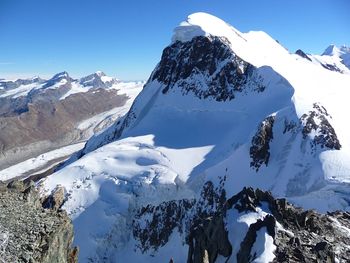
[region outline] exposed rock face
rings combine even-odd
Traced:
[[[251,262],[258,257],[253,249],[257,241],[257,236],[260,230],[265,230],[272,240],[275,248],[272,252],[274,256],[273,262],[348,262],[350,258],[350,214],[346,212],[336,212],[323,215],[311,210],[305,211],[290,204],[284,199],[274,199],[270,193],[245,187],[240,193],[227,199],[222,186],[225,180],[223,178],[221,186],[215,188],[211,182],[206,183],[198,200],[185,200],[165,202],[155,207],[147,207],[140,210],[133,223],[134,229],[133,235],[140,243],[141,251],[154,250],[166,244],[171,234],[177,231],[185,236],[186,242],[189,246],[187,263],[194,263],[215,262],[219,254],[227,259],[234,258],[241,263]],[[230,242],[229,232],[238,233],[235,229],[231,229],[232,225],[228,224],[233,211],[243,216],[252,213],[258,213],[263,210],[267,212],[261,213],[262,217],[251,223],[243,236],[233,236],[242,242],[235,249]],[[169,227],[157,227],[168,224]],[[153,241],[158,238],[157,242]]]
[[[57,210],[60,209],[63,204],[65,200],[65,191],[64,187],[60,186],[56,186],[58,187],[48,196],[43,200],[43,204],[42,204],[44,208]]]
[[[336,64],[331,64],[321,63],[321,66],[325,68],[326,69],[337,72],[343,73],[344,72],[335,65]]]
[[[0,258],[4,262],[19,262],[73,263],[77,262],[78,253],[78,249],[71,247],[73,239],[73,227],[71,221],[65,212],[52,209],[43,209],[38,195],[33,184],[25,185],[21,182],[15,181],[7,185],[0,185],[0,231],[7,236],[7,241],[3,248]]]
[[[273,126],[275,118],[274,116],[269,116],[261,123],[256,134],[255,135],[252,139],[252,145],[250,148],[250,156],[252,160],[250,166],[255,168],[257,172],[261,166],[261,165],[265,164],[267,167],[270,155],[269,148],[270,150],[270,142],[273,138]]]
[[[222,216],[219,215],[206,218],[195,227],[193,227],[188,237],[188,243],[189,247],[187,263],[199,263],[206,262],[210,263],[215,262],[219,254],[225,257],[230,257],[232,251],[232,247],[228,239],[227,233],[224,222]]]
[[[334,129],[328,119],[332,118],[325,108],[318,103],[313,103],[313,110],[304,114],[296,121],[285,121],[283,135],[287,132],[296,133],[301,133],[304,140],[310,139],[312,151],[315,151],[318,145],[321,149],[325,149],[340,150],[341,146]],[[273,139],[273,128],[275,120],[275,116],[269,116],[261,122],[255,135],[253,136],[250,149],[251,167],[258,171],[262,165],[268,166],[270,155],[270,144]]]
[[[323,106],[318,104],[319,103],[314,103],[313,108],[315,109],[306,114],[302,115],[301,119],[300,119],[303,125],[303,129],[302,132],[305,139],[309,134],[314,133],[313,142],[314,146],[318,145],[322,148],[327,148],[337,150],[341,149],[341,145],[338,139],[334,129],[329,122],[327,118],[331,118],[327,111]]]
[[[310,61],[312,61],[305,52],[304,52],[300,49],[298,49],[295,53],[301,57],[306,59]]]
[[[182,223],[185,217],[187,212],[193,207],[194,203],[192,200],[181,200],[179,201],[172,201],[163,203],[158,206],[149,205],[141,209],[136,215],[133,224],[133,232],[134,236],[140,240],[140,244],[139,248],[143,251],[150,249],[156,249],[161,246],[165,245],[168,241],[171,234],[176,227],[180,232],[183,232],[183,228]],[[143,228],[142,224],[139,224],[139,222],[143,217],[148,215],[152,215],[151,221],[148,222],[150,228]]]
[[[183,94],[191,92],[200,98],[212,98],[218,101],[222,101],[231,100],[235,97],[235,93],[245,92],[249,85],[249,89],[255,91],[260,92],[265,89],[255,71],[255,67],[244,61],[240,58],[230,49],[228,39],[217,37],[205,37],[199,36],[185,43],[178,41],[164,49],[160,63],[151,76],[151,80],[157,80],[165,85],[162,91],[165,94],[176,86],[180,87]]]

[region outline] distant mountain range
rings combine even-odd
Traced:
[[[140,82],[123,82],[117,79],[106,76],[103,72],[99,71],[79,79],[72,79],[67,72],[58,73],[48,80],[35,77],[28,79],[19,79],[15,81],[0,80],[0,170],[47,152],[87,140],[91,135],[107,127],[127,112],[134,99],[141,89],[144,83]],[[65,157],[82,146],[76,145],[76,147],[65,148],[59,153],[52,154],[60,161]],[[25,164],[27,167],[26,172],[33,172],[42,166],[44,162],[40,161],[40,166]],[[5,176],[6,172],[0,171],[0,178]],[[52,165],[54,160],[45,160]]]
[[[335,45],[331,45],[320,55],[314,55],[306,54],[300,49],[296,51],[296,55],[297,54],[304,58],[309,60],[316,64],[318,64],[327,69],[332,71],[339,72],[345,74],[350,74],[350,48],[344,45],[339,48]]]

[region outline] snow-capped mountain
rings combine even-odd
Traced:
[[[334,45],[330,45],[323,53],[322,55],[325,56],[333,56],[341,58],[343,64],[349,68],[350,68],[350,47],[348,47],[344,45],[339,48],[338,47]]]
[[[0,98],[11,98],[13,99],[26,96],[34,97],[39,93],[45,93],[50,92],[47,90],[55,90],[57,94],[55,98],[57,100],[61,100],[73,94],[78,93],[87,92],[92,89],[97,89],[101,88],[106,89],[110,88],[114,85],[122,82],[114,78],[106,76],[104,72],[98,71],[80,79],[72,79],[67,72],[61,72],[54,75],[50,80],[44,80],[39,77],[35,77],[30,79],[21,79],[13,81],[0,80]]]
[[[296,54],[306,59],[315,64],[317,64],[329,70],[346,74],[350,74],[350,48],[344,45],[339,48],[335,45],[331,45],[326,48],[322,55],[314,55],[306,54],[300,49],[296,51]]]
[[[168,262],[172,256],[176,262],[214,262],[268,262],[275,259],[282,246],[271,232],[296,234],[262,199],[256,203],[244,193],[237,195],[243,188],[248,186],[270,191],[277,197],[286,198],[294,204],[319,211],[350,210],[350,144],[347,121],[350,75],[334,72],[288,51],[264,32],[242,33],[218,18],[204,13],[192,14],[175,29],[171,44],[164,49],[161,59],[127,114],[108,129],[92,137],[81,151],[71,157],[62,168],[39,183],[44,194],[53,193],[59,184],[65,188],[66,200],[62,207],[72,217],[75,229],[75,242],[80,248],[80,262]],[[199,246],[197,237],[209,231],[205,226],[223,223],[227,238],[211,245],[206,241]],[[335,261],[349,251],[342,246],[332,254]],[[240,211],[244,199],[249,199],[254,205]],[[231,250],[225,245],[214,253],[212,247],[221,247],[222,242],[231,244]],[[195,251],[203,251],[202,260],[196,261]],[[350,231],[337,221],[339,231]],[[236,210],[227,210],[228,199],[230,203]],[[275,217],[272,229],[267,221]],[[250,249],[243,249],[246,238]],[[252,241],[249,234],[257,233]]]
[[[144,82],[123,82],[114,78],[106,76],[103,72],[99,71],[80,79],[74,79],[66,72],[58,73],[48,80],[44,80],[38,77],[23,80],[9,81],[4,80],[0,81],[0,168],[0,180],[5,180],[11,177],[31,173],[42,170],[44,163],[50,166],[60,161],[82,147],[81,142],[85,141],[95,133],[104,129],[113,123],[128,111],[134,99],[142,88]],[[10,166],[10,169],[1,170]]]

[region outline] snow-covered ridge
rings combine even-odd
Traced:
[[[172,43],[165,48],[160,62],[126,116],[108,129],[90,139],[84,150],[71,159],[70,163],[42,182],[43,193],[49,193],[60,183],[67,191],[67,201],[63,206],[73,218],[77,236],[76,243],[80,246],[82,262],[88,258],[97,261],[105,256],[113,262],[126,255],[130,260],[148,262],[165,262],[173,244],[185,244],[184,240],[176,234],[168,236],[169,242],[159,247],[155,251],[143,254],[144,245],[136,240],[132,223],[137,210],[147,203],[149,207],[158,205],[164,201],[198,197],[205,181],[211,181],[214,186],[220,185],[222,176],[226,176],[225,191],[231,197],[247,185],[271,191],[279,197],[286,197],[298,205],[323,211],[340,209],[349,211],[350,147],[347,120],[349,109],[348,99],[350,76],[333,72],[289,52],[264,32],[241,33],[218,18],[202,13],[195,13],[176,28]],[[182,251],[176,261],[186,262],[186,245],[181,245]],[[140,221],[141,228],[151,220],[147,217]],[[263,232],[258,239],[264,239]],[[228,262],[237,262],[233,258]]]
[[[173,42],[179,41],[184,42],[192,40],[195,36],[210,36],[208,35],[225,37],[228,35],[232,34],[232,31],[236,33],[239,36],[241,36],[239,32],[234,28],[222,20],[212,15],[203,12],[199,12],[189,15],[186,21],[180,23],[180,25],[174,29],[174,33],[172,39]]]
[[[67,89],[63,91],[59,99],[64,99],[69,96],[76,93],[87,92],[92,89],[103,88],[107,89],[110,88],[115,88],[115,85],[121,82],[121,81],[115,78],[107,76],[102,71],[98,71],[85,77],[78,79],[74,79],[70,77],[68,73],[64,71],[56,74],[49,80],[45,80],[38,77],[35,77],[28,79],[12,81],[0,80],[0,88],[2,91],[0,94],[0,98],[17,98],[26,96],[32,92],[41,92],[47,89],[59,89],[65,87]]]

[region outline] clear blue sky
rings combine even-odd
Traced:
[[[344,0],[227,0],[78,0],[0,0],[0,77],[9,77],[38,75],[46,77],[60,71],[67,70],[74,78],[99,70],[105,71],[109,75],[116,76],[125,80],[147,79],[149,75],[160,58],[163,48],[170,43],[173,29],[191,13],[201,11],[210,13],[223,19],[242,32],[253,30],[264,30],[291,51],[301,48],[308,53],[320,53],[330,44],[350,44],[350,0]]]

